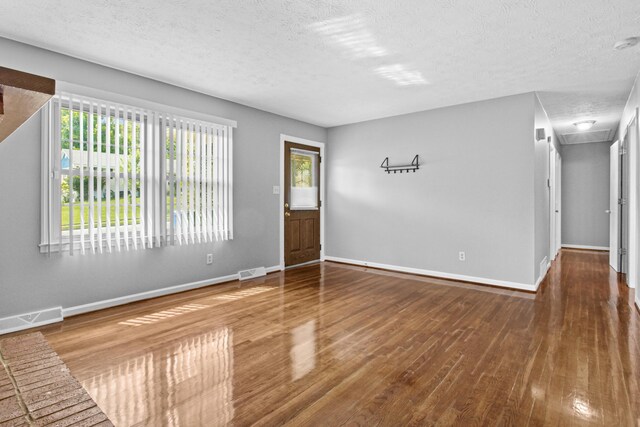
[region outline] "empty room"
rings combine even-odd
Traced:
[[[472,0],[386,1],[187,0],[183,1],[4,0],[0,11],[0,426],[508,426],[640,426],[640,203],[640,2],[633,0]]]

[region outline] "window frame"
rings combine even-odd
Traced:
[[[312,186],[308,187],[300,187],[293,185],[293,182],[287,183],[290,187],[290,194],[289,198],[290,210],[303,211],[311,211],[319,209],[320,201],[319,188],[320,184],[318,179],[318,175],[320,167],[320,152],[312,151],[296,148],[292,148],[290,155],[291,163],[287,166],[291,169],[293,166],[293,155],[306,156],[310,158],[311,168],[311,172],[310,177]],[[294,188],[308,188],[314,195],[315,205],[298,205],[294,203],[293,192]],[[291,180],[295,179],[293,170],[290,171]]]
[[[74,170],[72,165],[67,169],[61,169],[62,143],[56,153],[50,153],[52,144],[51,139],[55,134],[60,135],[59,121],[51,119],[56,112],[52,102],[48,102],[41,110],[41,174],[40,241],[38,245],[40,253],[67,252],[73,244],[73,250],[80,249],[81,231],[86,237],[91,234],[88,228],[75,230],[72,242],[70,238],[70,232],[58,235],[52,231],[51,224],[59,225],[61,220],[61,190],[54,194],[53,187],[61,189],[63,177],[80,177],[80,170]],[[148,126],[148,111],[180,117],[196,122],[200,122],[229,127],[230,150],[228,162],[228,200],[229,218],[228,240],[233,240],[233,163],[232,158],[233,148],[231,131],[238,126],[236,121],[151,101],[64,82],[57,82],[56,96],[66,93],[72,93],[82,97],[91,98],[113,104],[133,106],[141,112],[145,111],[144,122]],[[110,242],[106,235],[107,226],[102,226],[95,231],[95,236],[102,235],[102,253],[110,244],[114,247],[117,237],[113,235]],[[120,225],[121,229],[127,227],[130,241],[132,230],[142,231],[142,225],[138,222],[134,224]],[[120,171],[120,177],[124,179],[124,173]],[[85,177],[90,169],[85,168]],[[165,228],[171,227],[167,223]],[[156,123],[150,125],[155,127]]]

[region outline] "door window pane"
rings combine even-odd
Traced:
[[[318,209],[318,178],[317,176],[318,154],[314,152],[295,149],[291,149],[290,158],[291,175],[290,200],[290,209]]]

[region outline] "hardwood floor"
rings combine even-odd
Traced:
[[[564,250],[553,266],[537,295],[330,263],[308,266],[267,276],[261,280],[221,285],[70,318],[60,325],[39,328],[112,422],[119,426],[146,425],[296,425],[592,425],[625,426],[640,425],[640,316],[632,305],[633,295],[609,268],[606,253]]]

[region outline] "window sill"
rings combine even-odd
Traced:
[[[172,246],[184,246],[200,244],[214,243],[227,240],[233,240],[233,235],[224,231],[210,239],[208,235],[201,234],[195,236],[193,241],[189,238],[181,240],[176,236],[173,244],[165,239],[150,243],[148,239],[144,238],[144,243],[139,236],[136,240],[134,245],[134,238],[125,239],[123,236],[119,242],[120,245],[118,249],[118,238],[113,238],[109,240],[103,237],[101,246],[97,238],[94,241],[93,247],[90,241],[85,235],[84,249],[85,253],[99,253],[120,252],[144,249],[148,249]],[[61,244],[56,242],[52,243],[43,242],[38,245],[40,254],[64,252],[70,252],[71,246],[67,240]],[[82,253],[82,245],[79,237],[74,237],[73,250],[75,252]]]

